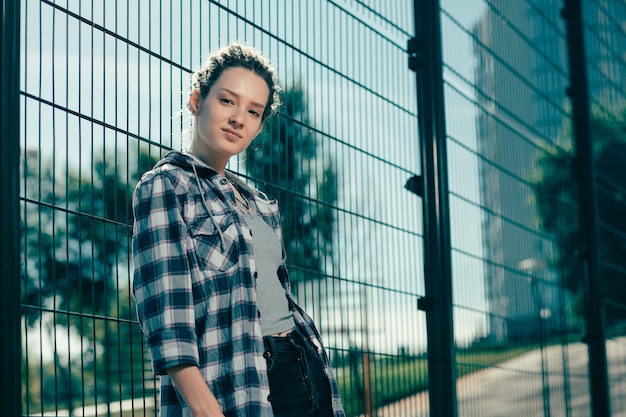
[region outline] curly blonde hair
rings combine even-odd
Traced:
[[[266,106],[262,116],[263,121],[276,114],[281,104],[280,93],[280,88],[275,70],[264,56],[254,48],[236,43],[232,43],[211,54],[203,67],[192,75],[192,82],[193,88],[199,90],[202,99],[206,98],[211,88],[226,69],[238,67],[247,69],[252,71],[264,79],[269,87],[270,92]]]

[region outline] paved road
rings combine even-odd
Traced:
[[[543,365],[547,371],[545,389],[542,380],[542,350],[533,351],[501,364],[498,369],[488,369],[459,379],[457,387],[458,407],[458,417],[590,417],[590,400],[587,376],[587,347],[582,344],[572,344],[563,349],[560,345],[543,349]],[[612,417],[626,417],[626,338],[607,342],[607,352],[611,385]],[[377,410],[374,416],[381,417],[428,417],[428,397],[425,392]]]

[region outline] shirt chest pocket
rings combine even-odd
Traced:
[[[195,249],[195,254],[199,265],[202,270],[211,270],[226,271],[238,263],[239,257],[239,235],[237,226],[232,216],[222,216],[214,215],[215,223],[209,217],[201,219],[189,225],[189,230]],[[219,231],[215,225],[216,223],[220,229]]]

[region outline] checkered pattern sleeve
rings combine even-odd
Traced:
[[[133,229],[133,288],[139,320],[146,338],[154,373],[158,375],[166,375],[166,369],[181,364],[199,364],[199,358],[195,328],[194,305],[188,251],[187,227],[182,215],[180,202],[173,185],[174,179],[164,173],[157,173],[153,171],[146,174],[136,187],[133,199],[134,224]]]

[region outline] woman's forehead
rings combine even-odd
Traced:
[[[264,79],[259,75],[249,69],[238,67],[233,67],[225,70],[216,81],[212,89],[216,91],[225,91],[229,93],[240,97],[258,101],[258,104],[264,106],[269,96],[269,87]]]

